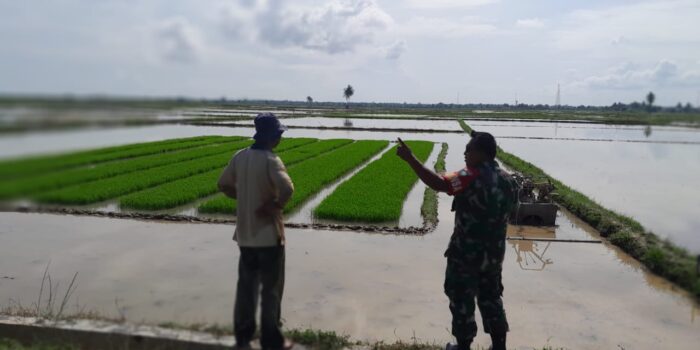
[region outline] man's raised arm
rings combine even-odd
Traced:
[[[426,185],[434,190],[442,192],[449,192],[449,185],[442,177],[426,167],[419,161],[415,157],[409,147],[399,138],[398,139],[399,146],[397,149],[397,155],[408,163],[417,175]]]

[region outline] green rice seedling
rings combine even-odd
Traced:
[[[295,209],[314,194],[317,193],[330,183],[354,169],[359,165],[378,153],[388,145],[388,141],[357,141],[355,144],[339,149],[335,152],[331,152],[301,163],[289,168],[289,174],[295,185],[295,190],[292,197],[285,207],[285,213]]]
[[[199,205],[197,209],[199,213],[216,214],[235,214],[237,206],[236,200],[229,198],[222,194],[218,194],[213,197],[200,205]]]
[[[240,138],[234,138],[232,142],[204,146],[197,148],[164,154],[159,154],[120,161],[106,163],[87,168],[70,169],[33,178],[13,180],[0,183],[0,199],[9,199],[58,189],[72,185],[93,181],[161,166],[217,154],[230,154],[234,151],[250,145],[252,141]],[[314,139],[301,138],[285,140],[278,146],[283,149],[291,149],[317,141]]]
[[[4,181],[0,183],[0,199],[10,199],[62,188],[68,186],[107,178],[119,175],[203,157],[216,154],[227,153],[235,149],[247,146],[252,142],[239,138],[235,138],[228,142],[213,144],[162,154],[156,154],[118,161],[103,163],[90,167],[82,167],[58,171],[31,177]]]
[[[141,172],[130,173],[52,191],[34,197],[38,202],[45,203],[79,205],[95,203],[120,196],[179,179],[184,178],[222,167],[227,163],[231,156],[231,152],[226,152],[192,160],[148,169]],[[290,147],[316,141],[312,139],[288,139],[282,147]],[[246,144],[241,144],[238,148],[243,148]]]
[[[295,191],[290,201],[285,208],[286,213],[294,209],[314,194],[321,190],[324,186],[353,169],[386,147],[387,141],[358,141],[354,143],[314,158],[310,159],[288,168],[290,176],[295,185]],[[236,209],[236,201],[220,194],[199,206],[199,212],[205,213],[234,214]]]
[[[333,139],[329,140],[323,140],[318,142],[311,147],[300,147],[290,151],[280,150],[278,146],[276,150],[285,166],[290,166],[308,158],[333,150],[353,142],[353,140],[347,139]]]
[[[395,221],[399,219],[404,202],[409,192],[417,180],[417,175],[395,154],[396,146],[379,159],[371,163],[347,181],[342,184],[315,209],[314,213],[317,217],[344,221],[377,222]],[[420,161],[425,162],[432,150],[434,143],[423,141],[406,142]]]
[[[214,170],[201,174],[171,182],[128,195],[120,199],[120,207],[144,210],[158,210],[171,208],[189,203],[217,192],[217,180],[221,173],[221,169]],[[299,147],[280,152],[279,156],[287,166],[289,166],[333,149],[349,144],[352,140],[342,139],[338,140],[324,140]]]
[[[0,162],[0,179],[5,180],[46,174],[47,172],[73,168],[81,166],[154,154],[162,153],[210,144],[231,141],[242,137],[204,136],[191,138],[175,139],[153,142],[132,144],[57,155],[38,156],[26,158],[9,160]]]

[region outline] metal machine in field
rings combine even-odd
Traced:
[[[558,209],[557,205],[553,203],[552,196],[555,188],[548,179],[538,180],[516,172],[512,174],[519,186],[518,203],[511,215],[510,220],[510,224],[538,226],[555,226],[555,223]]]

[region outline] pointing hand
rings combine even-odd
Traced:
[[[399,144],[396,153],[399,157],[406,161],[410,160],[413,156],[412,152],[408,145],[406,145],[402,139],[398,138],[397,140]]]

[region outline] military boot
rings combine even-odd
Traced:
[[[499,334],[497,333],[495,334],[493,333],[491,334],[492,344],[491,350],[506,350],[506,333]]]
[[[445,350],[470,350],[471,348],[471,341],[467,342],[460,342],[459,344],[455,344],[447,343]]]

